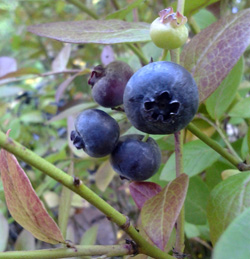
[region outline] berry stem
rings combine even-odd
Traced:
[[[149,134],[145,134],[142,140],[142,142],[147,142],[148,138],[149,138]]]
[[[185,0],[178,0],[177,9],[177,11],[181,14],[185,13],[184,12]]]
[[[177,49],[170,50],[171,61],[178,64],[180,63],[180,49],[179,48]]]
[[[35,154],[35,153],[21,145],[21,144],[13,140],[0,131],[0,147],[4,148],[7,151],[18,157],[25,162],[30,165],[36,168],[65,186],[69,189],[78,194],[83,198],[102,212],[112,221],[120,227],[126,223],[127,219],[126,217],[106,202],[98,195],[87,187],[86,185],[82,183],[76,186],[74,183],[74,178],[55,166],[46,160]],[[154,258],[165,259],[174,259],[174,257],[167,254],[155,246],[146,241],[131,224],[128,228],[123,230],[137,243],[139,252],[145,254]],[[7,258],[6,256],[1,258]]]
[[[162,61],[166,60],[167,54],[168,54],[168,50],[166,49],[164,49],[162,53],[162,55],[160,60]]]

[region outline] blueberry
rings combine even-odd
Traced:
[[[94,100],[101,106],[106,107],[112,108],[121,105],[123,102],[123,96],[125,87],[128,81],[133,74],[133,72],[129,65],[124,62],[120,61],[113,61],[105,67],[101,66],[103,65],[96,66],[92,72],[88,82],[92,87],[92,95]]]
[[[120,138],[116,147],[111,154],[110,159],[111,164],[114,170],[123,178],[136,181],[141,181],[146,180],[155,174],[159,168],[161,161],[161,152],[157,144],[153,139],[149,137],[146,142],[142,142],[143,136],[135,134],[133,135],[125,135]]]
[[[118,141],[119,137],[119,126],[117,122],[113,118],[103,111],[96,109],[91,109],[83,111],[76,119],[75,124],[75,130],[71,132],[71,140],[77,149],[83,149],[89,156],[94,157],[103,157],[111,153],[115,147]]]
[[[152,134],[169,134],[174,133],[184,128],[193,118],[198,108],[199,102],[198,88],[191,74],[186,69],[179,65],[172,62],[163,61],[159,61],[148,64],[140,69],[131,77],[126,86],[124,94],[124,106],[126,114],[132,125],[141,131]]]

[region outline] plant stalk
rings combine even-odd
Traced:
[[[177,11],[182,14],[184,14],[184,12],[185,0],[178,0],[177,7]]]
[[[176,177],[180,176],[183,172],[183,142],[184,132],[183,130],[174,134],[175,138],[175,150],[176,170]],[[183,206],[177,220],[176,225],[176,234],[175,251],[181,254],[184,250],[185,245],[184,244],[185,240],[184,231],[184,220],[185,222],[184,213],[184,206]]]
[[[121,245],[92,245],[80,246],[76,246],[72,248],[66,248],[46,249],[30,251],[18,251],[4,252],[0,253],[0,259],[45,259],[64,258],[84,256],[99,256],[103,255],[109,257],[128,255],[134,254],[134,250],[131,244],[125,244]]]
[[[21,159],[30,165],[35,167],[70,189],[74,192],[78,194],[106,215],[108,219],[114,222],[120,227],[135,241],[138,246],[139,252],[145,254],[154,258],[165,259],[173,259],[172,256],[167,254],[155,246],[154,246],[147,242],[129,222],[128,218],[116,210],[99,196],[91,190],[84,184],[82,182],[78,185],[74,185],[74,178],[70,176],[49,162],[34,153],[30,150],[26,148],[19,143],[6,136],[3,132],[0,131],[0,146],[9,152],[13,154]]]
[[[192,123],[190,123],[187,127],[187,129],[191,132],[201,140],[213,149],[223,157],[227,160],[233,165],[241,171],[245,171],[250,170],[250,165],[246,165],[243,161],[237,158],[231,154],[222,147],[215,141],[207,136],[202,132]]]

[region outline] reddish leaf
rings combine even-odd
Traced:
[[[181,65],[191,72],[199,88],[200,102],[204,101],[207,97],[213,93],[237,62],[240,57],[250,43],[250,9],[247,9],[236,14],[230,15],[219,20],[203,30],[192,39],[184,48],[181,55]]]
[[[187,174],[183,174],[171,182],[159,193],[152,198],[146,201],[142,209],[141,214],[142,225],[145,231],[156,246],[163,250],[165,247],[169,239],[175,223],[177,219],[184,202],[186,196],[188,185],[189,180]]]
[[[162,190],[161,186],[155,183],[151,182],[133,182],[129,184],[130,193],[136,204],[139,209],[142,209],[143,206],[146,201],[151,198],[157,194]]]
[[[21,68],[15,71],[11,72],[10,72],[6,74],[1,77],[0,76],[0,80],[4,79],[17,77],[25,75],[34,74],[39,74],[39,70],[35,68],[29,67],[25,68]]]
[[[55,97],[55,101],[58,102],[59,102],[59,101],[64,93],[64,92],[67,88],[74,80],[77,76],[88,74],[92,71],[89,69],[85,69],[69,77],[59,85],[56,91]]]
[[[45,209],[42,203],[39,199],[34,190],[28,178],[16,159],[13,155],[2,149],[0,153],[0,168],[3,184],[6,201],[9,210],[13,218],[21,225],[27,230],[33,234],[36,238],[51,244],[64,243],[63,237],[57,225],[49,215]]]
[[[141,42],[150,40],[149,29],[150,24],[145,23],[141,22],[135,22],[131,23],[120,20],[90,20],[86,21],[79,21],[59,22],[43,24],[35,25],[27,27],[29,31],[37,35],[46,37],[50,38],[64,42],[75,43],[87,43],[110,44],[130,42]]]

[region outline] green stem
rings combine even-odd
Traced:
[[[145,134],[142,140],[142,142],[146,142],[148,140],[149,136],[149,134]]]
[[[185,0],[178,0],[177,9],[178,12],[182,14],[184,13]]]
[[[213,149],[223,157],[229,161],[229,162],[240,170],[243,171],[249,170],[250,169],[250,165],[246,165],[243,161],[235,157],[218,144],[218,143],[207,136],[201,131],[192,123],[190,123],[187,127],[187,129],[191,132],[201,140]]]
[[[176,165],[176,177],[180,176],[183,172],[183,155],[182,157],[183,151],[183,131],[180,131],[174,134],[175,138],[175,147]]]
[[[155,246],[152,245],[145,240],[131,224],[128,228],[128,219],[122,214],[116,210],[99,196],[82,183],[79,185],[74,185],[74,179],[70,176],[44,159],[34,153],[30,150],[26,148],[19,143],[6,136],[3,132],[0,132],[0,146],[9,152],[13,154],[21,159],[30,165],[40,170],[44,173],[48,175],[82,197],[106,215],[108,219],[109,219],[115,223],[125,231],[137,244],[140,252],[152,257],[162,259],[160,258],[173,259],[173,257],[165,253]]]
[[[91,17],[92,17],[92,18],[97,20],[99,18],[98,15],[88,8],[81,2],[78,0],[66,0],[70,3],[74,5],[80,9],[82,11],[86,13]]]
[[[73,248],[67,248],[47,249],[31,251],[18,251],[4,252],[0,253],[0,259],[46,259],[63,258],[85,256],[99,256],[104,255],[108,257],[121,256],[126,255],[130,255],[134,253],[133,247],[129,244],[122,245],[106,245],[108,246],[100,245],[76,246]]]
[[[149,63],[149,59],[148,61],[147,59],[144,55],[142,51],[133,44],[127,43],[126,46],[134,52],[134,53],[139,59],[143,66],[144,65],[145,65]]]
[[[215,129],[219,134],[223,140],[227,147],[231,153],[232,154],[239,160],[241,160],[241,159],[234,149],[233,148],[232,146],[223,132],[219,125],[219,124],[217,120],[216,124],[214,123],[206,117],[205,116],[201,114],[197,114],[197,117],[202,119],[208,123],[213,127],[215,128]]]
[[[184,229],[185,218],[184,217],[184,206],[183,206],[177,220],[176,225],[176,234],[175,251],[179,253],[179,254],[183,253],[185,245],[184,244],[185,240]],[[183,172],[183,147],[184,131],[180,131],[176,133],[175,134],[175,148],[176,168],[176,177],[180,176]],[[176,63],[179,64],[180,62],[180,48],[177,49],[171,50],[170,51],[171,61]],[[183,13],[184,7],[184,0],[178,0],[178,5],[177,10],[181,13]]]

